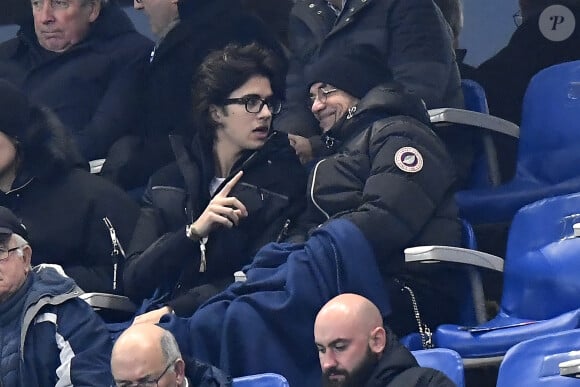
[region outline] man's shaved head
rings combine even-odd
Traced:
[[[383,320],[377,307],[367,299],[359,295],[353,294],[343,294],[334,298],[322,307],[316,318],[314,328],[315,341],[318,348],[320,361],[325,385],[336,386],[363,384],[378,361],[386,345],[386,333],[383,327]]]

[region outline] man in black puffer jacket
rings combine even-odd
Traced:
[[[461,232],[457,209],[453,197],[456,187],[456,172],[445,145],[430,128],[425,106],[419,98],[395,84],[373,87],[380,78],[380,68],[369,61],[360,61],[357,56],[344,55],[312,67],[308,73],[312,110],[323,132],[322,141],[331,155],[317,162],[311,172],[308,188],[308,209],[302,217],[300,226],[291,233],[294,241],[302,240],[312,228],[331,219],[340,218],[349,220],[359,227],[373,246],[379,266],[390,289],[390,297],[397,314],[388,322],[399,336],[417,329],[417,324],[433,327],[445,322],[456,321],[458,309],[456,273],[448,268],[404,265],[403,250],[407,247],[422,245],[459,245]],[[413,312],[414,305],[419,308],[421,318],[416,318]]]
[[[176,137],[172,139],[176,161],[153,174],[145,194],[146,205],[143,209],[130,246],[124,274],[127,295],[138,301],[151,296],[157,287],[170,292],[163,307],[138,317],[137,322],[150,321],[157,322],[164,313],[171,311],[182,317],[190,316],[204,302],[232,282],[234,272],[251,262],[253,256],[260,247],[279,238],[291,220],[303,210],[306,175],[288,142],[287,134],[269,131],[272,115],[279,112],[282,77],[281,65],[274,52],[254,44],[246,46],[229,45],[212,53],[204,60],[196,77],[194,112],[200,124],[204,124],[189,147]]]
[[[346,293],[338,296],[326,303],[317,315],[314,327],[314,334],[323,375],[323,386],[345,387],[349,386],[366,387],[452,387],[456,385],[440,372],[430,368],[420,367],[411,353],[399,343],[397,338],[388,327],[383,327],[383,322],[378,308],[367,299],[359,295]]]
[[[428,108],[451,107],[463,107],[463,99],[458,71],[452,45],[452,38],[442,14],[431,0],[297,0],[291,12],[289,21],[290,67],[287,78],[287,103],[283,112],[276,119],[274,125],[275,129],[301,136],[302,142],[307,138],[313,156],[324,155],[324,148],[316,137],[320,132],[315,120],[304,104],[304,88],[309,86],[303,76],[310,65],[329,60],[346,52],[355,51],[360,55],[367,55],[384,64],[380,82],[396,81],[411,89],[424,100]]]

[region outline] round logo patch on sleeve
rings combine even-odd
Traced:
[[[403,171],[409,173],[416,173],[422,170],[423,164],[423,158],[421,154],[418,150],[413,147],[403,147],[398,150],[395,154],[394,160],[397,167]]]

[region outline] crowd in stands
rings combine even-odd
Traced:
[[[506,48],[476,69],[462,63],[466,52],[458,47],[463,20],[461,0],[299,0],[282,2],[271,21],[264,3],[247,0],[135,0],[134,7],[147,14],[155,43],[140,35],[115,0],[31,0],[31,17],[23,22],[16,37],[0,45],[0,346],[0,386],[134,386],[230,386],[232,377],[253,371],[279,371],[294,385],[357,386],[452,386],[440,372],[420,367],[397,338],[418,331],[426,344],[432,328],[460,320],[463,276],[453,266],[405,264],[403,249],[419,245],[461,246],[462,228],[453,194],[466,186],[474,155],[473,132],[434,129],[427,108],[463,107],[461,78],[478,80],[487,92],[491,113],[518,123],[524,91],[533,75],[552,64],[579,59],[577,30],[561,41],[550,40],[537,25],[550,0],[519,0],[523,19]],[[127,295],[142,311],[113,343],[107,325],[78,296],[85,291]],[[88,160],[106,158],[100,175],[89,173]],[[499,154],[507,160],[517,151],[501,147],[503,138],[497,137]],[[576,16],[580,5],[575,0],[561,0]],[[234,272],[244,271],[247,281],[234,283]],[[510,161],[503,161],[503,177],[509,176]]]

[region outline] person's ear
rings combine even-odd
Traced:
[[[182,386],[185,379],[185,364],[183,360],[179,359],[175,362],[174,369],[176,375],[176,379],[177,385]]]
[[[210,105],[209,108],[209,112],[212,119],[212,120],[218,124],[221,124],[224,115],[223,112],[218,106],[214,105]]]
[[[21,248],[23,254],[22,257],[27,268],[28,267],[31,265],[32,249],[30,246],[31,245],[26,245]]]
[[[382,353],[387,343],[386,330],[382,327],[375,327],[371,332],[369,340],[369,347],[373,353]]]
[[[88,6],[90,7],[89,20],[92,23],[97,19],[100,14],[101,8],[101,0],[91,0]]]

